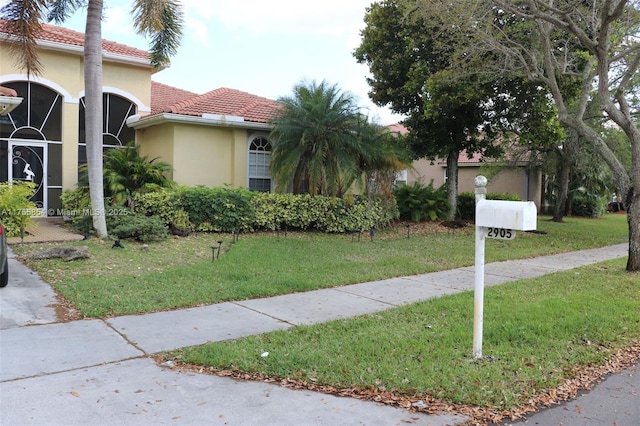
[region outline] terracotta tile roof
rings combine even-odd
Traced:
[[[458,159],[458,164],[480,164],[486,161],[483,155],[479,153],[473,153],[470,159],[466,150],[460,153]],[[399,123],[395,123],[387,126],[387,127],[391,132],[400,134],[401,135],[405,135],[409,133],[409,131],[406,127]],[[446,165],[446,159],[438,159],[438,164]]]
[[[197,93],[188,91],[164,84],[153,81],[151,83],[151,114],[153,115],[165,112],[166,108],[179,102],[184,101],[199,96]]]
[[[267,123],[276,116],[281,104],[273,100],[237,90],[225,88],[220,88],[201,95],[192,92],[152,81],[151,92],[151,116],[164,112],[182,115],[199,116],[205,114],[238,116],[249,122]],[[42,24],[42,31],[38,39],[45,41],[80,47],[84,46],[84,34],[61,27],[46,24]],[[111,41],[103,40],[103,49],[109,53],[145,60],[149,58],[148,52]],[[5,32],[7,21],[0,20],[0,33]]]
[[[37,39],[44,41],[64,44],[64,45],[84,47],[84,34],[76,31],[61,27],[46,24],[42,24],[42,30]],[[122,44],[103,39],[102,44],[103,50],[109,53],[140,59],[148,60],[149,56],[148,52]],[[7,20],[0,20],[0,33],[6,33]]]
[[[200,116],[207,114],[229,115],[243,117],[245,121],[261,123],[267,123],[276,116],[281,104],[276,101],[237,90],[226,88],[220,88],[201,95],[195,95],[190,92],[155,82],[152,85],[152,114],[157,114],[163,112],[183,115]]]
[[[395,133],[402,135],[405,135],[409,133],[408,129],[406,127],[399,123],[395,123],[395,124],[388,125],[387,128],[390,132]]]
[[[484,158],[482,154],[478,153],[473,153],[470,159],[467,152],[468,151],[464,151],[459,154],[458,163],[460,164],[464,163],[469,164],[476,164],[484,162]]]

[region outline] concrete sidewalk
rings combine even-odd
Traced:
[[[263,299],[241,301],[153,314],[0,329],[0,425],[146,424],[319,425],[355,424],[384,425],[404,424],[441,425],[462,424],[467,418],[445,414],[438,416],[415,413],[371,402],[336,397],[309,391],[295,391],[272,385],[176,371],[158,366],[147,356],[156,352],[286,328],[375,312],[429,298],[473,289],[474,268],[459,269]],[[492,285],[569,269],[627,255],[627,244],[538,258],[486,264],[485,285]],[[585,395],[594,397],[613,410],[599,409],[606,423],[592,423],[590,418],[562,424],[640,424],[638,401],[638,376],[629,371],[620,375],[630,379],[616,391],[608,389],[598,396],[598,388]],[[620,412],[615,411],[616,403],[631,399],[637,410],[625,408]],[[544,411],[564,410],[560,407]]]

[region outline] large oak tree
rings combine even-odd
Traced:
[[[498,60],[482,62],[482,66],[491,73],[518,74],[544,85],[552,95],[560,122],[566,127],[574,130],[583,141],[606,162],[615,180],[618,192],[624,197],[629,227],[629,255],[627,265],[627,271],[640,271],[640,128],[637,121],[640,104],[638,96],[640,59],[640,2],[629,0],[576,1],[572,0],[537,0],[468,2],[457,0],[458,4],[464,4],[473,11],[477,58],[486,57],[486,52],[491,52]],[[591,103],[595,103],[610,123],[619,127],[626,134],[631,150],[631,170],[626,169],[623,159],[606,144],[603,134],[590,125],[587,113]],[[563,83],[568,77],[579,85],[578,93],[572,92],[568,94]],[[484,7],[472,8],[482,2]]]
[[[367,27],[361,31],[362,41],[354,54],[358,62],[366,64],[371,71],[369,96],[377,105],[389,105],[394,112],[403,114],[407,117],[402,123],[410,129],[409,139],[415,158],[447,159],[447,197],[452,210],[448,214],[452,219],[456,212],[458,185],[458,158],[463,151],[470,156],[478,152],[487,158],[502,154],[503,146],[498,142],[537,123],[539,128],[548,130],[545,137],[557,130],[546,119],[550,107],[545,98],[546,93],[534,85],[526,85],[517,77],[506,78],[502,75],[491,75],[487,73],[460,73],[456,67],[457,51],[473,33],[473,29],[465,26],[459,15],[446,7],[445,2],[427,2],[416,0],[386,0],[370,5],[364,19]],[[529,139],[540,136],[542,132],[528,134]]]

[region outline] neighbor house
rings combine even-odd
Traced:
[[[179,184],[242,187],[263,191],[271,190],[270,164],[269,122],[281,106],[278,102],[237,90],[222,88],[203,94],[198,94],[151,81],[154,74],[147,52],[103,39],[103,149],[123,146],[131,142],[140,145],[142,154],[152,158],[158,157],[173,166],[172,179]],[[78,166],[86,162],[86,146],[84,120],[83,33],[45,24],[38,38],[39,58],[43,66],[42,74],[29,76],[20,67],[7,46],[8,35],[4,29],[4,22],[0,20],[0,85],[14,89],[24,101],[9,114],[0,116],[0,181],[27,180],[38,184],[34,200],[46,216],[60,215],[60,196],[63,190],[75,188],[78,182]]]
[[[540,210],[542,193],[542,174],[540,168],[527,161],[511,161],[495,176],[490,179],[486,190],[490,192],[516,194],[524,201],[534,201]],[[446,159],[437,159],[433,161],[421,159],[413,162],[412,168],[404,171],[399,175],[399,180],[408,184],[419,182],[426,185],[432,182],[435,188],[442,186],[447,180],[447,168]],[[479,154],[475,154],[470,157],[464,151],[458,157],[458,193],[475,191],[475,176],[482,174],[481,167],[497,160],[485,159]],[[388,127],[391,132],[399,134],[407,134],[409,130],[400,124],[395,124]]]

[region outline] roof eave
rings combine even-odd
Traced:
[[[261,123],[234,119],[230,120],[225,119],[225,116],[216,116],[214,117],[204,114],[206,116],[195,116],[167,113],[155,114],[157,115],[147,116],[133,115],[126,120],[128,126],[137,130],[168,123],[197,125],[223,127],[229,127],[256,130],[263,130],[267,131],[271,130],[271,126],[267,123]]]
[[[102,54],[103,60],[110,62],[127,64],[150,68],[151,64],[149,60],[147,60],[130,56],[111,53],[107,52],[103,49]],[[38,46],[45,49],[81,55],[84,55],[84,46],[73,45],[62,43],[42,40],[38,40]]]

